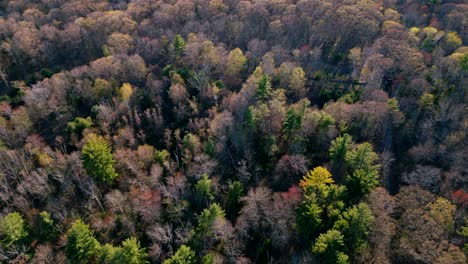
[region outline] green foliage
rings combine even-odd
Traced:
[[[53,220],[50,215],[47,211],[41,211],[39,214],[38,221],[38,225],[36,229],[36,233],[37,232],[39,237],[44,240],[51,240],[56,239],[56,238],[58,234],[58,230]]]
[[[247,59],[244,55],[241,49],[237,48],[231,51],[230,51],[227,59],[227,63],[226,74],[230,75],[231,76],[237,76],[241,74],[245,68],[246,63]]]
[[[108,244],[101,246],[99,242],[95,239],[94,234],[84,222],[80,219],[75,221],[71,228],[68,230],[67,237],[67,244],[65,250],[67,257],[71,263],[93,263],[97,260],[98,263],[109,264],[145,264],[149,263],[146,259],[148,256],[144,248],[141,248],[139,241],[133,237],[127,239],[122,242],[122,246],[118,247]]]
[[[164,261],[163,264],[195,264],[196,262],[195,256],[195,252],[189,247],[183,244],[171,258]]]
[[[378,160],[378,155],[373,151],[373,147],[370,143],[364,142],[366,143],[359,144],[357,147],[346,153],[346,161],[350,167],[351,171],[354,171],[360,169],[364,170],[366,172],[370,172],[375,171],[380,167],[374,163]]]
[[[338,258],[339,253],[343,250],[345,245],[344,242],[344,238],[340,231],[332,229],[325,233],[320,235],[316,240],[312,248],[312,252],[322,257],[325,263],[336,263]],[[344,256],[340,256],[341,260]]]
[[[213,232],[212,228],[214,223],[216,219],[225,217],[225,212],[217,203],[213,203],[209,208],[203,210],[199,217],[197,227],[192,231],[192,235],[191,244],[197,252],[202,249],[208,239],[212,236]]]
[[[175,71],[176,73],[176,69],[172,64],[168,64],[170,65],[166,65],[163,69],[162,72],[163,76],[170,77]]]
[[[120,264],[145,264],[149,263],[146,259],[148,255],[143,247],[142,249],[139,242],[136,238],[132,237],[133,238],[129,238],[122,242],[122,246],[120,251],[117,255],[116,261],[113,263]]]
[[[99,78],[96,78],[94,82],[93,87],[96,98],[97,99],[103,97],[109,97],[111,96],[113,92],[113,88],[112,83],[107,80]]]
[[[311,237],[313,233],[318,233],[320,226],[321,228],[323,209],[319,205],[317,199],[317,194],[308,194],[303,196],[304,197],[297,211],[297,215],[296,219],[298,232],[303,236],[307,238],[307,237]]]
[[[202,258],[202,264],[215,264],[214,259],[213,253],[212,255],[211,253],[206,255]]]
[[[322,167],[317,167],[306,174],[299,184],[302,187],[304,194],[303,200],[297,210],[297,214],[296,218],[298,231],[306,238],[310,238],[314,234],[318,234],[328,222],[332,222],[333,219],[337,219],[344,207],[344,204],[342,200],[345,188],[335,184],[329,171]]]
[[[424,51],[428,52],[432,52],[433,51],[435,47],[435,43],[433,39],[431,38],[425,38],[422,43],[421,47]]]
[[[51,70],[46,68],[44,68],[41,70],[41,74],[44,78],[48,78],[53,77],[51,76],[55,73]]]
[[[200,216],[198,220],[198,224],[196,229],[196,233],[198,234],[202,234],[208,236],[212,232],[211,227],[215,220],[219,217],[224,217],[225,213],[223,209],[216,203],[214,203],[208,208],[204,210],[203,211]]]
[[[191,133],[189,133],[185,135],[183,139],[183,144],[184,148],[185,148],[192,152],[192,153],[195,152],[196,147],[200,144],[199,139],[197,136]]]
[[[107,142],[103,137],[93,134],[89,134],[86,138],[86,143],[83,147],[82,152],[82,156],[83,164],[88,174],[98,181],[103,181],[109,183],[111,183],[118,175],[113,167],[115,161],[112,154],[111,149]]]
[[[292,132],[297,130],[301,128],[306,107],[306,103],[306,101],[299,110],[295,107],[289,107],[286,113],[282,124],[283,132],[284,133],[286,138],[288,138],[291,136]]]
[[[349,199],[357,200],[369,193],[372,189],[378,185],[378,179],[379,175],[378,170],[380,166],[375,163],[378,159],[378,155],[373,150],[373,146],[369,143],[365,142],[365,143],[360,144],[346,153],[346,163],[348,167],[349,173],[346,179],[346,184],[348,191]]]
[[[346,178],[346,184],[350,197],[362,197],[368,194],[379,184],[378,175],[377,171],[368,172],[363,169],[358,169],[349,174]]]
[[[466,218],[464,219],[465,223],[463,227],[462,225],[460,232],[459,230],[458,234],[464,237],[465,238],[465,242],[468,241],[468,218]],[[468,243],[464,243],[464,245],[463,249],[466,256],[468,257]]]
[[[352,90],[342,96],[342,97],[338,100],[343,101],[348,104],[351,104],[356,102],[359,101],[360,97],[361,97],[362,91],[361,89],[352,89]]]
[[[204,150],[205,154],[210,155],[208,156],[213,157],[215,153],[215,144],[213,140],[212,139],[208,139],[205,143]]]
[[[69,132],[70,133],[75,134],[79,136],[81,136],[84,130],[93,126],[93,123],[90,117],[85,118],[77,117],[73,120],[75,121],[69,122],[67,124],[67,128]]]
[[[245,123],[247,127],[254,128],[255,126],[256,119],[255,114],[255,107],[251,105],[250,107],[249,105],[247,112],[246,110],[246,114]]]
[[[181,35],[176,35],[174,38],[173,42],[174,52],[176,56],[181,56],[183,53],[185,49],[186,44],[184,39],[183,39]]]
[[[319,126],[322,128],[326,128],[331,125],[335,124],[335,120],[332,115],[329,114],[323,111],[321,111],[319,112],[320,116],[319,121]]]
[[[156,150],[154,155],[154,159],[156,163],[160,164],[162,166],[168,161],[170,157],[170,153],[166,150],[165,149],[163,150]]]
[[[148,255],[145,251],[145,249],[141,248],[139,241],[135,237],[129,238],[122,242],[122,247],[115,247],[110,244],[106,244],[99,248],[99,253],[98,262],[105,264],[145,264],[149,263],[146,259]]]
[[[337,252],[336,257],[337,257],[336,264],[350,264],[351,262],[348,255],[342,252]]]
[[[0,228],[1,246],[8,247],[20,241],[28,236],[28,232],[26,231],[25,222],[20,214],[16,212],[8,214],[0,220]]]
[[[106,264],[112,264],[116,262],[118,257],[121,253],[121,248],[117,247],[114,247],[113,245],[106,243],[105,245],[100,247],[98,255],[99,255],[98,260],[99,263]]]
[[[349,150],[353,143],[351,136],[347,134],[344,134],[331,142],[331,146],[329,150],[329,154],[331,159],[333,163],[340,163],[344,162],[347,154]]]
[[[451,233],[453,231],[454,223],[454,217],[456,206],[452,204],[449,200],[445,199],[446,198],[439,197],[436,201],[427,205],[429,211],[429,215],[437,222],[438,226],[444,228],[447,233]]]
[[[424,93],[419,99],[418,101],[419,105],[425,109],[431,109],[433,106],[435,101],[435,97],[433,94],[429,93]]]
[[[399,111],[399,103],[397,98],[391,98],[388,100],[388,104],[391,110],[392,109],[394,111]]]
[[[344,239],[346,247],[353,251],[362,248],[366,243],[366,239],[370,231],[371,226],[374,218],[370,209],[366,203],[360,203],[360,204],[353,206],[343,213],[339,220],[334,223],[334,229],[338,230],[344,235]]]
[[[227,214],[230,219],[234,219],[237,216],[241,206],[240,198],[243,196],[244,192],[244,188],[241,182],[237,181],[236,181],[229,183],[226,198],[226,206],[225,204],[226,212]]]
[[[463,70],[463,71],[468,72],[468,52],[466,53],[465,53],[461,56],[460,57],[458,60],[459,67]]]
[[[445,37],[446,46],[449,51],[450,52],[462,45],[462,40],[459,36],[457,32],[452,31],[448,33],[447,34]]]
[[[103,44],[101,48],[103,56],[106,57],[111,56],[112,54],[108,46],[108,45]]]
[[[257,85],[257,98],[262,100],[266,100],[271,96],[272,90],[271,84],[270,81],[271,79],[269,75],[262,74],[264,75],[258,80]]]
[[[94,238],[94,234],[89,228],[81,219],[75,221],[71,228],[67,231],[67,242],[66,246],[65,251],[67,257],[71,263],[81,264],[85,264],[89,263],[98,255],[100,247],[99,242]]]
[[[198,204],[205,204],[210,201],[214,199],[214,196],[211,189],[211,181],[208,177],[208,174],[204,173],[202,176],[196,184],[195,187],[195,197],[197,201]]]

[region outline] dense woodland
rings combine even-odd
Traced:
[[[0,260],[4,263],[165,263],[414,263],[467,264],[468,244],[468,136],[467,94],[468,60],[468,3],[460,0],[90,0],[0,0]]]

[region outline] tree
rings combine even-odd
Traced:
[[[462,225],[460,232],[459,230],[458,234],[464,237],[465,238],[465,242],[468,241],[468,218],[465,218],[464,220],[465,222],[463,227]],[[466,243],[464,243],[464,245],[463,249],[466,256],[468,256],[468,242]]]
[[[233,220],[238,216],[241,205],[240,199],[244,193],[244,189],[242,183],[239,181],[235,181],[230,183],[229,182],[225,205],[227,217],[231,220]]]
[[[71,262],[71,263],[82,264],[90,263],[98,254],[100,246],[98,241],[94,237],[94,233],[90,230],[88,225],[84,223],[81,219],[77,219],[73,224],[67,233],[67,242],[65,250],[67,257]]]
[[[291,91],[294,96],[294,98],[299,99],[303,98],[306,94],[305,84],[306,82],[305,74],[304,70],[300,67],[295,67],[291,72],[289,82],[289,87]]]
[[[225,78],[227,82],[234,86],[234,85],[238,85],[241,83],[242,79],[242,73],[244,72],[247,60],[242,51],[238,48],[235,49],[229,52],[229,54],[227,58],[227,63],[225,72],[226,78]]]
[[[148,255],[145,251],[145,249],[141,248],[139,242],[136,238],[132,237],[123,241],[121,247],[115,247],[111,244],[107,244],[99,247],[99,256],[98,261],[99,263],[120,264],[147,264],[149,263],[146,259]]]
[[[85,168],[87,173],[95,179],[99,181],[110,183],[118,176],[113,166],[115,162],[109,145],[105,139],[101,136],[94,134],[89,134],[85,139],[86,142],[82,150],[82,156],[83,164]]]
[[[468,53],[464,53],[458,60],[459,67],[460,67],[463,71],[468,72]]]
[[[448,53],[450,53],[452,52],[459,47],[463,43],[462,40],[457,33],[453,31],[448,33],[447,34],[445,37],[445,47]]]
[[[330,184],[334,183],[331,174],[326,168],[322,167],[319,166],[308,172],[300,182],[299,185],[306,191],[310,188],[317,188],[322,186],[323,185]]]
[[[416,185],[433,193],[438,193],[442,177],[442,173],[440,169],[436,167],[430,166],[426,166],[416,165],[415,169],[409,173],[403,173],[401,177],[402,183],[409,185]]]
[[[370,231],[371,226],[374,220],[374,218],[370,209],[366,203],[360,203],[352,207],[343,213],[339,220],[335,222],[334,229],[339,230],[343,234],[346,247],[352,252],[357,252],[365,246],[366,244],[367,237]]]
[[[283,133],[285,134],[285,138],[288,140],[292,140],[295,138],[291,138],[293,132],[298,130],[302,127],[304,115],[307,107],[310,103],[308,100],[302,100],[302,101],[297,104],[301,105],[299,108],[294,106],[294,105],[289,107],[285,114],[285,116],[282,125]]]
[[[128,83],[124,83],[119,90],[119,94],[121,101],[126,102],[129,100],[133,93],[133,87]]]
[[[0,230],[1,244],[6,248],[19,241],[27,237],[28,233],[25,227],[25,222],[20,214],[16,212],[12,213],[9,213],[0,220]]]
[[[398,219],[398,229],[392,243],[392,258],[397,262],[447,263],[463,263],[465,257],[461,249],[452,245],[449,241],[450,235],[453,231],[454,217],[456,206],[452,204],[446,199],[441,197],[437,197],[429,192],[421,189],[415,186],[402,187],[397,195],[398,208],[400,215]],[[457,261],[449,260],[456,259]]]
[[[163,264],[195,264],[196,262],[195,256],[195,252],[189,247],[185,245],[182,245],[172,257],[164,261]]]
[[[332,163],[332,167],[333,175],[339,179],[343,177],[346,172],[346,157],[348,152],[354,143],[351,136],[347,134],[345,134],[332,141],[329,151],[330,158]]]
[[[130,35],[117,32],[115,32],[110,35],[107,40],[107,44],[103,46],[104,52],[104,56],[110,55],[121,54],[128,54],[133,48],[134,39]]]
[[[83,131],[93,125],[93,123],[90,117],[85,118],[77,117],[73,120],[75,121],[69,122],[67,123],[67,127],[69,132],[78,135],[76,136],[81,136]]]
[[[183,53],[185,49],[186,45],[185,41],[182,37],[181,35],[176,35],[173,40],[173,42],[174,52],[177,57],[180,57]]]
[[[208,174],[204,173],[198,182],[196,183],[195,188],[195,199],[198,206],[201,207],[205,205],[210,201],[214,199],[214,196],[211,189],[212,188],[211,184],[211,180],[208,178]]]
[[[257,84],[257,98],[264,100],[267,100],[270,96],[272,92],[272,90],[270,80],[270,76],[264,74],[258,81]]]
[[[112,83],[104,79],[98,78],[96,78],[93,85],[93,91],[95,95],[96,99],[107,98],[108,98],[112,95],[113,91]]]
[[[375,164],[379,156],[373,151],[372,145],[366,142],[359,145],[350,151],[346,153],[346,161],[348,168],[348,175],[346,178],[346,184],[348,191],[349,198],[356,200],[368,194],[374,187],[378,185],[378,180],[379,174],[378,170],[379,166]]]
[[[51,217],[50,213],[46,211],[41,211],[43,212],[40,212],[37,218],[37,225],[35,229],[37,235],[42,239],[47,241],[48,240],[52,240],[56,239],[59,230]]]
[[[349,197],[351,197],[356,200],[363,196],[368,194],[379,184],[377,172],[371,171],[373,172],[368,172],[363,169],[357,169],[350,174],[346,178],[346,184],[348,192]]]
[[[342,262],[344,257],[340,253],[345,247],[344,240],[344,236],[337,230],[332,229],[322,234],[316,239],[312,248],[312,252],[321,256],[324,262],[329,263],[336,263],[339,256]]]
[[[322,167],[317,167],[306,174],[299,184],[302,187],[304,194],[303,200],[298,208],[296,220],[298,229],[305,238],[309,238],[315,234],[318,234],[325,226],[329,226],[335,220],[339,217],[341,211],[344,207],[344,204],[342,200],[345,189],[343,186],[339,186],[335,184],[329,171]]]
[[[122,246],[120,252],[121,253],[117,255],[117,260],[113,263],[120,264],[145,264],[150,263],[146,260],[147,256],[147,253],[146,253],[144,248],[141,248],[139,241],[135,238],[131,237],[122,242]]]
[[[214,203],[208,208],[204,210],[199,217],[197,226],[193,232],[192,241],[195,249],[200,249],[196,251],[199,252],[206,248],[210,243],[210,239],[213,233],[213,225],[218,218],[224,218],[225,214],[224,210],[216,203]]]

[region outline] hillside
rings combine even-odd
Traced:
[[[468,114],[468,4],[461,0],[75,0],[1,0],[0,5],[0,262],[5,263],[205,263],[415,263],[466,264],[468,254]]]

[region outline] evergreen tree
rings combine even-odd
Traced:
[[[25,222],[20,214],[16,212],[8,214],[0,220],[0,230],[1,246],[8,247],[13,244],[23,239],[28,236],[28,232],[26,230],[25,226]]]
[[[180,57],[183,53],[185,49],[186,44],[185,41],[181,35],[176,35],[174,38],[173,42],[174,52],[177,57]]]
[[[338,257],[342,259],[341,252],[345,248],[344,237],[339,230],[331,229],[325,233],[320,235],[316,240],[312,248],[312,252],[317,255],[321,256],[324,263],[337,263]]]
[[[107,142],[103,137],[93,134],[89,134],[86,138],[86,143],[82,150],[82,156],[83,164],[88,174],[98,181],[102,181],[110,183],[115,179],[118,175],[113,167],[115,161],[112,154],[111,149]]]
[[[304,70],[300,67],[295,67],[291,72],[290,78],[289,81],[289,89],[290,87],[292,93],[295,97],[299,99],[304,97],[306,94],[305,84],[306,82],[305,74]]]
[[[144,248],[141,248],[139,241],[136,238],[132,237],[133,238],[129,238],[122,242],[122,246],[120,251],[115,262],[113,263],[120,264],[145,264],[150,263],[146,260],[147,256],[147,253],[146,253]]]
[[[195,252],[189,247],[185,245],[182,245],[172,257],[164,261],[163,264],[195,264],[196,262],[195,256]]]
[[[89,228],[81,219],[75,221],[71,228],[67,231],[67,242],[65,250],[66,255],[70,262],[76,264],[86,264],[92,262],[93,258],[94,260],[98,254],[100,247],[99,242],[94,238],[94,234]]]
[[[191,241],[194,248],[198,252],[200,252],[209,245],[211,236],[212,236],[213,232],[212,228],[214,223],[215,223],[216,219],[225,217],[225,213],[223,209],[216,203],[214,203],[208,208],[203,211],[200,216],[198,220],[198,225],[192,233],[192,237]]]
[[[263,100],[267,100],[270,96],[272,92],[272,90],[270,80],[270,76],[264,74],[258,81],[257,84],[257,98]]]
[[[332,141],[330,146],[329,153],[332,164],[332,172],[338,179],[342,179],[342,178],[346,172],[346,168],[345,164],[346,160],[346,156],[348,152],[354,144],[350,135],[345,134]]]
[[[225,207],[227,216],[230,220],[234,220],[238,215],[241,205],[240,199],[244,193],[244,189],[242,183],[238,181],[233,181],[235,182],[229,183],[228,188]]]
[[[318,233],[331,223],[333,223],[333,219],[337,219],[345,205],[342,200],[345,189],[343,186],[339,186],[335,184],[329,171],[322,167],[317,167],[306,174],[299,184],[303,188],[304,197],[297,211],[297,228],[304,237],[310,239],[313,235]]]
[[[204,173],[198,182],[196,183],[195,188],[195,198],[197,205],[199,208],[205,205],[210,201],[214,199],[214,196],[211,189],[211,181],[208,177],[208,174]]]
[[[374,188],[378,185],[379,172],[378,171],[379,167],[376,163],[378,156],[373,150],[372,145],[366,142],[359,145],[346,153],[346,161],[348,168],[348,175],[346,178],[346,184],[348,191],[348,195],[351,200],[358,200],[365,195],[366,195]]]
[[[335,222],[334,229],[339,230],[343,234],[346,247],[352,252],[355,252],[364,247],[366,244],[367,237],[370,231],[371,226],[374,220],[374,218],[370,209],[366,203],[360,203],[352,207],[343,213],[339,220]]]

